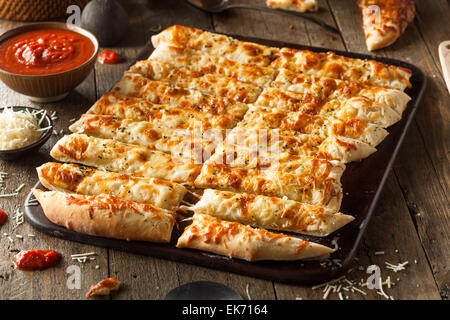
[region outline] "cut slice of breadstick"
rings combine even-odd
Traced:
[[[40,181],[47,189],[57,191],[90,195],[110,194],[128,200],[140,203],[148,203],[164,209],[172,209],[179,206],[184,197],[187,192],[186,188],[180,184],[160,179],[139,177],[121,173],[115,173],[91,168],[74,164],[49,162],[37,168],[38,175]]]
[[[313,259],[321,259],[326,257],[334,251],[330,248],[319,244],[306,241],[296,237],[275,233],[262,229],[257,229],[235,222],[229,222],[207,215],[196,213],[193,217],[193,221],[184,231],[178,240],[177,247],[182,248],[188,248],[206,251],[234,258],[244,259],[248,261],[269,260],[290,260]]]
[[[80,233],[103,237],[126,240],[129,241],[134,240],[154,242],[169,242],[175,220],[174,216],[171,212],[149,204],[141,204],[119,198],[115,196],[109,195],[88,196],[76,194],[69,194],[57,191],[44,191],[37,189],[33,189],[33,194],[40,203],[47,218],[54,223]]]

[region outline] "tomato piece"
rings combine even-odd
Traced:
[[[6,221],[8,216],[7,215],[4,211],[0,210],[0,225],[1,225]]]
[[[23,250],[14,256],[14,262],[19,270],[41,270],[46,269],[55,265],[61,258],[61,254],[53,250],[31,250],[27,251]]]
[[[98,57],[98,61],[103,64],[116,64],[121,62],[122,61],[122,57],[117,53],[111,50],[104,50]]]

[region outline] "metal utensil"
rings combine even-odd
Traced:
[[[237,292],[230,288],[226,286],[219,283],[207,281],[198,281],[194,282],[187,283],[173,289],[165,296],[165,300],[244,300]]]
[[[322,21],[305,15],[297,12],[281,10],[282,9],[274,9],[263,7],[256,7],[234,2],[229,0],[185,0],[187,3],[196,8],[210,13],[219,13],[229,9],[237,8],[241,9],[245,9],[256,10],[273,13],[278,13],[289,16],[295,16],[314,23],[326,29],[335,33],[340,34],[340,31],[334,27],[329,25]]]

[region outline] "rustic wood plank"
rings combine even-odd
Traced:
[[[0,243],[0,299],[84,299],[85,294],[91,285],[107,276],[108,263],[105,249],[95,247],[67,241],[51,237],[37,231],[26,222],[16,227],[14,219],[16,209],[23,210],[23,204],[27,194],[37,181],[36,167],[51,159],[48,152],[60,136],[53,135],[49,140],[38,152],[30,154],[14,161],[0,161],[0,171],[9,172],[5,193],[13,190],[23,183],[27,185],[16,198],[0,198],[0,208],[8,213],[9,219],[0,229],[1,234]],[[66,133],[69,120],[79,115],[79,110],[91,104],[94,100],[95,89],[94,74],[92,74],[66,98],[61,102],[49,104],[38,104],[30,102],[27,98],[14,92],[2,83],[0,85],[0,97],[4,106],[13,105],[20,105],[44,108],[49,112],[57,111],[58,120],[54,122],[56,132],[64,129]],[[63,261],[55,267],[41,272],[24,272],[13,268],[13,257],[20,250],[28,250],[31,249],[55,249],[63,255]],[[81,270],[81,289],[69,290],[66,284],[68,276],[66,270],[69,265],[78,265]],[[81,264],[71,260],[70,254],[93,251],[99,253],[95,261],[91,261]],[[19,23],[3,21],[0,25],[0,33],[20,25]],[[12,237],[14,241],[10,242],[4,232]],[[23,235],[23,240],[14,237],[16,235]],[[34,234],[36,237],[29,237],[28,234]],[[100,269],[94,269],[97,264]]]
[[[309,44],[308,36],[305,31],[305,23],[311,23],[306,22],[300,18],[293,17],[289,17],[275,13],[269,13],[253,10],[237,9],[233,9],[220,14],[213,14],[214,27],[216,31],[221,32],[246,36],[251,36],[266,39],[280,40],[288,42],[293,42],[301,44]],[[250,0],[245,0],[241,2],[251,5],[260,6],[264,6],[265,0],[252,1]]]
[[[413,126],[406,139],[395,165],[395,172],[398,178],[412,218],[418,231],[423,246],[426,252],[438,286],[442,297],[450,298],[450,272],[449,267],[450,253],[450,249],[448,237],[450,230],[448,198],[442,190],[437,178],[433,176],[436,174],[429,160],[429,156],[424,149],[418,149],[414,147],[422,138],[417,128]]]
[[[396,299],[407,300],[422,299],[440,299],[439,293],[433,280],[433,275],[431,271],[424,251],[414,226],[413,222],[408,213],[408,209],[402,196],[401,190],[393,172],[392,171],[381,196],[378,207],[370,223],[368,232],[364,239],[364,245],[369,249],[370,262],[381,267],[382,271],[382,278],[385,279],[388,274],[396,285],[390,290],[386,289],[385,292],[391,295]],[[405,271],[396,273],[386,268],[385,261],[394,264],[405,262],[409,261]],[[385,255],[375,255],[375,251],[384,251]]]
[[[415,23],[419,31],[422,38],[427,46],[429,52],[432,56],[437,67],[442,75],[442,68],[440,67],[440,63],[438,51],[438,47],[441,42],[450,39],[450,27],[448,23],[445,23],[445,18],[450,16],[450,6],[449,1],[443,0],[424,0],[420,1],[416,1],[416,16]]]
[[[416,220],[420,237],[440,290],[448,289],[448,242],[435,240],[441,239],[443,235],[448,235],[448,181],[449,177],[448,144],[448,108],[445,107],[448,97],[443,87],[442,77],[428,77],[429,82],[422,104],[417,113],[416,122],[412,126],[395,166],[395,171],[400,181],[404,194],[408,194],[408,202],[416,204],[416,212],[422,213],[423,217],[420,221]],[[420,36],[415,25],[410,25],[404,35],[393,45],[377,52],[375,54],[406,60],[416,64],[420,67],[429,75],[438,75],[435,65],[423,42],[418,40]],[[360,17],[357,13],[359,9],[355,6],[347,6],[338,1],[330,1],[333,12],[341,29],[348,49],[352,51],[366,52],[363,32],[354,28]],[[424,193],[424,180],[427,176],[427,189],[432,193]],[[416,129],[421,135],[415,139],[411,137]]]
[[[380,267],[383,282],[389,276],[395,284],[392,288],[383,287],[385,293],[395,299],[440,299],[435,283],[425,255],[408,213],[408,209],[402,197],[401,191],[393,173],[391,173],[380,198],[379,204],[370,222],[357,256],[349,270],[345,275],[347,279],[356,283],[366,282],[369,276],[366,272],[368,265],[376,265]],[[285,299],[301,298],[305,300],[316,299],[323,299],[324,295],[323,288],[314,290],[307,288],[295,286],[276,285],[278,299]],[[375,289],[357,286],[357,288],[364,291],[366,295],[356,291],[354,292],[341,290],[344,299],[362,299],[366,300],[385,299],[377,293]],[[409,261],[405,271],[396,273],[386,268],[385,261],[395,264]],[[329,293],[328,300],[339,300],[338,293]],[[382,255],[375,254],[384,251]]]
[[[341,36],[330,32],[325,31],[322,27],[312,23],[305,24],[306,30],[309,40],[309,44],[312,46],[328,48],[336,50],[340,50],[345,51],[345,46]],[[330,11],[331,11],[329,5],[326,0],[319,0],[319,11],[317,12],[309,13],[310,15],[327,23],[332,26],[337,27],[334,19]]]

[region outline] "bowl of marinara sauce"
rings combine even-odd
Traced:
[[[99,49],[99,45],[95,36],[88,31],[75,25],[57,22],[48,22],[29,24],[6,32],[0,36],[0,79],[10,88],[17,92],[27,96],[31,100],[37,102],[52,102],[60,100],[66,97],[70,91],[80,84],[89,74],[93,69]]]

